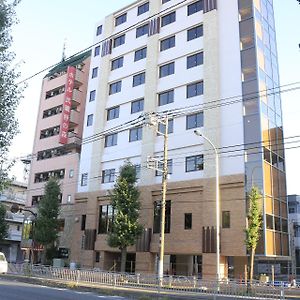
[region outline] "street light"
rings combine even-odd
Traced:
[[[219,282],[221,278],[220,275],[220,210],[219,189],[219,155],[217,150],[215,146],[211,141],[210,139],[205,136],[202,132],[198,130],[194,130],[194,132],[197,136],[201,136],[202,137],[210,144],[213,149],[215,153],[215,178],[216,176],[215,183],[216,203],[216,243],[217,269],[216,273],[217,281]]]
[[[24,233],[26,223],[27,224],[30,224],[31,222],[31,227],[30,229],[32,233],[31,240],[32,240],[31,243],[29,250],[28,260],[29,262],[30,256],[30,249],[31,251],[32,260],[33,262],[34,244],[34,238],[33,234],[34,230],[33,225],[34,227],[34,222],[36,219],[37,215],[38,214],[29,209],[21,207],[17,204],[13,204],[10,209],[12,213],[16,213],[25,211],[30,213],[34,218],[33,220],[28,219],[24,219],[23,226],[23,231]],[[22,234],[22,238],[23,240],[23,236]],[[30,220],[30,222],[27,221]]]

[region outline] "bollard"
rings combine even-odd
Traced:
[[[283,300],[285,299],[285,295],[284,284],[283,282],[281,285],[280,295],[280,299]]]
[[[77,276],[76,285],[78,286],[79,285],[80,277],[80,270],[77,270]]]
[[[137,277],[137,283],[139,286],[140,282],[140,274],[138,272]]]

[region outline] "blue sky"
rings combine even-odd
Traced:
[[[17,55],[17,62],[23,62],[21,66],[22,78],[26,78],[42,69],[58,62],[61,58],[64,40],[67,39],[67,47],[66,54],[69,56],[92,44],[93,36],[96,22],[102,19],[107,15],[124,6],[133,2],[132,0],[112,0],[108,2],[101,0],[22,0],[17,9],[19,24],[14,27],[13,34],[14,40],[13,49]],[[281,85],[300,81],[300,52],[298,46],[300,42],[300,6],[296,0],[274,0],[275,19],[276,25]],[[11,152],[11,157],[20,157],[32,152],[33,141],[41,87],[42,74],[29,81],[18,111],[21,132],[15,139]],[[288,92],[282,96],[283,106],[283,116],[285,137],[300,135],[300,91]],[[300,148],[286,150],[288,189],[289,194],[300,193],[299,175],[300,165]],[[17,162],[14,172],[18,179],[22,180],[22,164]],[[293,143],[288,147],[300,145],[300,141],[298,144]]]

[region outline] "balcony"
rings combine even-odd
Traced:
[[[0,195],[0,202],[6,202],[19,204],[24,205],[26,200],[26,195],[21,193],[16,193],[2,192]]]
[[[79,112],[75,110],[71,110],[70,117],[70,128],[74,127],[75,126],[79,125],[80,119],[80,114]]]
[[[21,242],[22,235],[22,231],[14,230],[9,230],[8,235],[6,239],[6,240],[13,241]]]
[[[75,148],[78,151],[80,151],[81,147],[82,139],[79,137],[78,137],[76,133],[70,132],[69,131],[68,137],[68,141],[66,145],[65,146],[66,150],[70,150]]]
[[[72,101],[72,107],[76,107],[81,104],[81,102],[83,95],[81,91],[77,89],[75,89],[73,90]]]
[[[84,73],[78,69],[76,69],[75,80],[80,86],[82,84],[84,80]],[[76,82],[75,85],[76,87]]]

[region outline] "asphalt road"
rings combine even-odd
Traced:
[[[128,298],[121,297],[117,296],[109,296],[96,294],[88,292],[73,291],[71,290],[59,288],[55,288],[43,286],[39,286],[15,281],[0,280],[0,300],[97,300],[101,299],[106,300],[128,300]]]

